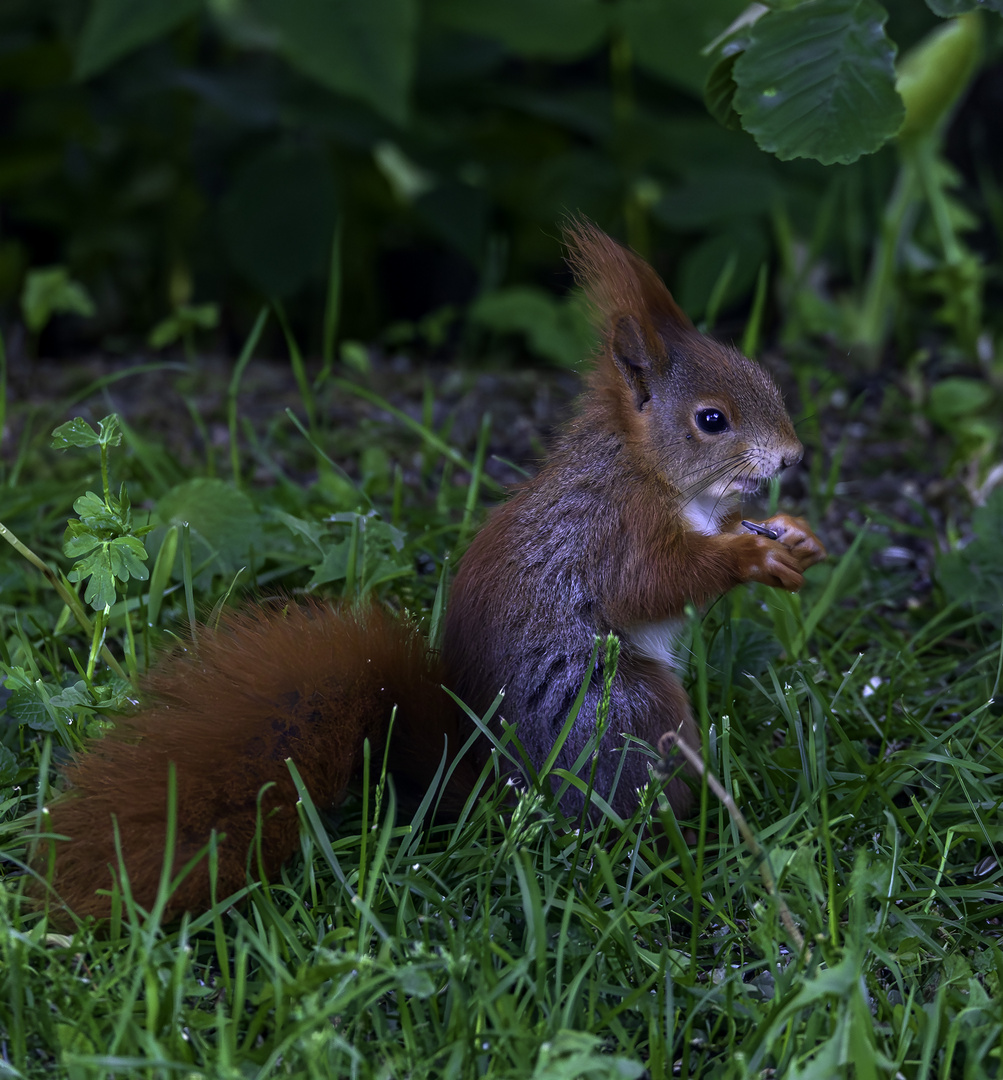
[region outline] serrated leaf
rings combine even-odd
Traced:
[[[108,543],[103,543],[100,548],[85,558],[77,562],[67,575],[68,580],[77,583],[87,580],[88,584],[84,596],[85,602],[95,610],[101,610],[114,604],[117,597],[111,555]]]
[[[94,703],[86,684],[82,679],[49,698],[49,706],[72,710],[81,706],[91,707]]]
[[[305,520],[278,509],[274,509],[269,513],[272,519],[283,524],[293,533],[310,542],[323,552],[323,540],[327,535],[327,527],[321,522]]]
[[[143,562],[147,554],[143,545],[132,537],[127,536],[117,538],[109,543],[109,553],[112,572],[121,582],[127,582],[131,578],[139,580],[146,580],[150,574]]]
[[[115,603],[117,596],[114,574],[112,569],[110,553],[105,549],[100,553],[100,557],[93,562],[84,598],[86,603],[96,611],[103,610],[110,607]]]
[[[111,413],[98,422],[100,444],[108,446],[117,446],[121,444],[122,434],[120,427],[120,419],[117,413]],[[124,482],[122,486],[123,492],[125,487]]]
[[[101,538],[95,535],[91,529],[79,521],[70,521],[64,534],[63,551],[66,556],[73,559],[78,559],[102,542]]]
[[[719,124],[730,130],[741,130],[741,119],[734,107],[734,98],[737,87],[733,75],[734,66],[742,50],[738,50],[720,58],[709,73],[704,89],[704,102],[709,113]]]
[[[90,575],[100,568],[103,562],[108,562],[103,541],[98,549],[86,557],[78,560],[67,574],[67,579],[74,583],[81,583]]]
[[[74,74],[79,79],[85,79],[99,73],[130,52],[163,36],[189,18],[198,13],[202,6],[202,0],[93,0],[77,49]]]
[[[320,585],[342,580],[346,577],[350,545],[350,541],[346,539],[335,543],[331,544],[322,549],[325,554],[320,562],[310,565],[313,575],[308,585],[308,589],[313,589]]]
[[[13,690],[6,709],[7,716],[20,725],[39,731],[52,731],[57,728],[57,724],[34,687],[19,687]]]
[[[73,447],[84,448],[99,445],[100,437],[82,417],[75,418],[57,427],[52,433],[51,448],[64,450]]]
[[[404,123],[414,67],[418,13],[417,0],[308,0],[254,0],[252,7],[265,23],[278,32],[281,51],[288,61],[302,73],[335,91],[366,102],[378,112],[397,123]]]
[[[119,531],[123,524],[121,516],[110,510],[101,497],[89,491],[85,495],[78,497],[73,504],[73,508],[84,525],[96,531]]]
[[[736,61],[733,72],[737,87],[734,102],[745,129],[754,135],[758,145],[783,160],[801,157],[813,158],[824,164],[847,163],[876,150],[897,132],[904,118],[904,107],[895,89],[895,47],[883,31],[888,12],[874,0],[810,0],[792,9],[771,11],[752,26],[747,50]]]

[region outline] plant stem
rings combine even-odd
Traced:
[[[895,264],[908,217],[918,201],[918,178],[914,162],[904,154],[901,166],[892,195],[886,207],[866,282],[863,305],[854,330],[854,341],[868,352],[870,365],[875,366],[886,334],[894,288]]]
[[[758,843],[747,821],[730,794],[726,791],[717,778],[706,766],[700,755],[680,738],[676,732],[671,731],[664,734],[659,741],[658,750],[663,759],[673,747],[679,750],[722,803],[737,826],[750,852],[758,862],[761,875],[768,894],[776,901],[779,916],[798,954],[805,956],[806,961],[810,961],[810,951],[806,950],[804,938],[782,896],[777,892],[775,880],[766,854]]]
[[[327,294],[324,314],[322,344],[322,369],[318,383],[326,380],[332,372],[334,360],[334,351],[340,318],[341,293],[342,289],[342,260],[341,256],[342,234],[342,222],[340,214],[333,230]]]
[[[15,550],[40,571],[73,614],[80,626],[89,636],[93,636],[94,628],[75,593],[66,587],[55,572],[39,557],[0,522],[0,534]],[[102,645],[100,653],[107,665],[124,681],[130,682],[129,678],[106,645]]]

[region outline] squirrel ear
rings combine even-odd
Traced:
[[[610,329],[610,354],[614,363],[632,396],[634,408],[639,412],[651,397],[648,385],[648,379],[651,363],[643,333],[637,320],[631,316],[622,316],[615,319]]]
[[[570,264],[576,278],[600,317],[609,324],[614,323],[618,316],[631,315],[646,326],[643,332],[670,340],[693,332],[692,323],[676,304],[668,290],[652,267],[638,256],[611,238],[586,219],[571,219],[565,226],[564,233]]]

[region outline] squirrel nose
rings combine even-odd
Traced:
[[[797,443],[796,447],[791,448],[784,452],[782,456],[782,468],[788,468],[798,463],[803,458],[803,447]]]

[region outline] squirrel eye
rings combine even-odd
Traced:
[[[730,426],[726,415],[718,409],[710,408],[698,411],[695,418],[698,426],[704,433],[714,434],[722,433],[729,430]]]

